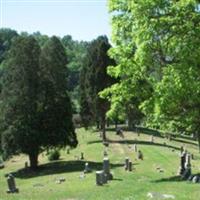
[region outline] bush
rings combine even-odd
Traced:
[[[50,161],[59,160],[60,156],[60,153],[58,149],[54,149],[56,150],[51,150],[53,151],[49,152],[48,159]]]

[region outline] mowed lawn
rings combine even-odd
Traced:
[[[200,199],[200,184],[194,184],[190,182],[181,180],[177,177],[177,173],[180,161],[179,156],[181,146],[184,144],[188,151],[194,154],[194,160],[192,160],[192,172],[195,174],[200,172],[200,155],[198,151],[197,143],[189,138],[176,138],[170,141],[159,136],[154,136],[154,144],[150,143],[151,135],[142,133],[139,136],[133,132],[124,131],[124,139],[118,136],[111,130],[107,132],[110,143],[108,150],[108,154],[114,179],[103,186],[96,186],[95,181],[95,170],[102,170],[102,165],[104,146],[101,142],[98,132],[92,130],[86,131],[83,129],[77,129],[79,144],[77,148],[70,151],[69,155],[66,151],[62,151],[61,160],[54,162],[49,162],[45,154],[41,154],[39,158],[39,163],[41,167],[38,172],[24,171],[24,164],[28,158],[24,155],[17,156],[5,163],[5,168],[0,170],[0,200],[146,200],[150,198],[146,196],[150,192],[154,192],[164,194],[174,195],[176,200],[196,200]],[[17,194],[6,194],[7,186],[5,174],[13,172],[15,174],[17,186],[20,192]],[[124,170],[124,160],[127,156],[131,159],[134,165],[134,169],[131,173]],[[133,144],[137,144],[139,149],[144,153],[144,161],[137,160],[137,154],[132,150]],[[88,162],[93,171],[84,177],[80,176],[84,169],[85,162]],[[55,181],[60,178],[66,178],[65,182],[58,184]],[[85,160],[79,160],[82,151],[84,152]],[[163,168],[163,172],[158,172],[157,167]]]

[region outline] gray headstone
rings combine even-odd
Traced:
[[[104,150],[103,154],[105,157],[109,155],[108,154],[106,150]]]
[[[81,156],[80,159],[83,160],[84,160],[84,154],[85,153],[81,152]]]
[[[134,152],[137,152],[137,144],[134,144],[133,147]]]
[[[70,149],[67,149],[67,154],[70,154]]]
[[[195,175],[190,175],[187,180],[189,181],[193,181],[192,180],[194,176]]]
[[[103,185],[104,180],[103,179],[104,174],[103,171],[96,171],[96,185],[100,186]]]
[[[197,183],[199,181],[199,177],[198,176],[194,176],[192,179],[193,184],[194,183]]]
[[[152,135],[150,139],[150,142],[153,143],[154,143],[154,136]]]
[[[185,167],[186,155],[185,151],[183,151],[180,157],[180,165],[178,174],[181,175],[183,175],[185,170]]]
[[[104,158],[103,161],[103,171],[107,178],[107,180],[112,180],[113,178],[112,174],[110,172],[110,166],[109,159],[108,158]]]
[[[143,152],[142,154],[141,150],[139,150],[137,156],[137,158],[143,160]]]
[[[91,170],[89,167],[89,163],[85,163],[85,166],[84,173],[88,173],[92,171]]]
[[[129,166],[129,158],[127,156],[125,159],[125,170],[128,170]]]
[[[16,188],[15,179],[13,175],[11,174],[9,174],[7,178],[7,180],[8,188],[7,193],[15,193],[19,192],[18,188]]]
[[[128,170],[131,171],[132,171],[132,163],[133,162],[129,161],[128,166]]]
[[[2,160],[0,158],[0,169],[3,169],[4,168],[4,164]]]
[[[25,162],[25,169],[29,168],[28,167],[28,162]]]

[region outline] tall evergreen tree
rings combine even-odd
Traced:
[[[29,155],[30,160],[32,165],[35,157],[39,153],[40,141],[37,139],[40,138],[40,134],[37,130],[37,99],[39,76],[38,78],[39,63],[39,59],[40,49],[36,41],[33,37],[18,37],[13,43],[6,60],[2,67],[4,67],[3,82],[1,97],[1,128],[3,132],[2,135],[2,141],[1,141],[4,152],[7,156],[17,152],[22,152]]]
[[[21,152],[29,155],[30,163],[31,168],[35,169],[38,164],[38,154],[46,149],[57,147],[63,147],[67,145],[76,146],[77,142],[72,120],[71,105],[69,97],[66,90],[67,86],[66,73],[67,68],[66,67],[67,62],[64,50],[59,40],[55,37],[51,38],[45,45],[40,56],[40,49],[36,40],[30,36],[21,36],[16,39],[12,46],[4,65],[3,86],[1,96],[1,106],[0,106],[2,114],[1,119],[1,128],[3,132],[2,137],[2,146],[4,151],[7,155],[11,155],[17,152]]]
[[[68,145],[74,147],[77,145],[77,141],[75,131],[72,120],[72,108],[70,99],[67,90],[67,78],[68,74],[67,65],[67,57],[65,53],[65,50],[58,38],[52,37],[44,46],[41,53],[40,62],[40,97],[39,102],[41,102],[39,107],[40,113],[40,124],[39,126],[41,131],[45,137],[44,144],[42,144],[49,148],[52,148],[56,146],[61,147]]]
[[[106,122],[106,113],[109,108],[109,104],[107,100],[100,98],[99,93],[101,91],[105,88],[111,85],[114,81],[114,79],[107,75],[107,67],[110,65],[114,65],[114,60],[110,59],[107,53],[111,46],[106,36],[99,36],[97,39],[92,41],[88,47],[87,52],[86,58],[84,64],[85,65],[82,70],[82,79],[81,84],[85,85],[80,88],[84,88],[82,103],[82,111],[86,111],[81,114],[86,114],[87,110],[86,108],[84,107],[89,105],[90,109],[91,110],[87,113],[90,115],[92,115],[98,125],[99,122],[102,132],[103,140],[106,140],[105,128]],[[84,115],[82,115],[83,120],[84,119]]]

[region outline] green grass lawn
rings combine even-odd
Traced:
[[[177,173],[180,161],[179,160],[180,146],[185,145],[188,150],[196,156],[192,163],[192,172],[197,174],[200,170],[200,155],[198,152],[198,147],[196,142],[188,138],[179,138],[169,141],[159,136],[154,138],[154,145],[150,141],[150,135],[141,133],[139,137],[135,132],[124,132],[125,138],[123,139],[118,136],[112,131],[108,131],[107,135],[111,142],[108,148],[108,155],[111,165],[111,170],[114,176],[114,180],[103,186],[95,186],[95,171],[102,169],[103,152],[104,148],[97,132],[91,130],[86,132],[84,129],[78,129],[77,132],[79,143],[78,147],[67,154],[67,151],[63,151],[60,160],[56,162],[49,162],[45,154],[39,156],[39,163],[41,167],[38,172],[24,171],[24,164],[28,157],[24,155],[17,156],[5,163],[5,168],[0,170],[0,200],[90,200],[148,200],[147,196],[148,192],[157,192],[163,194],[167,194],[174,195],[176,200],[196,200],[200,199],[200,184],[194,184],[190,182],[181,180],[177,177]],[[7,186],[5,175],[11,172],[15,174],[17,186],[20,191],[18,194],[6,194]],[[131,172],[126,172],[123,167],[125,156],[131,159],[134,165],[134,170]],[[142,150],[144,157],[143,161],[136,159],[136,154],[131,148],[135,142],[138,144],[138,149]],[[89,162],[90,167],[93,169],[92,173],[86,174],[85,178],[81,179],[80,175],[84,168],[84,162]],[[60,184],[55,183],[57,179],[62,177],[67,180]],[[81,161],[76,158],[80,156],[81,152],[84,152],[85,160]],[[159,165],[165,172],[159,173],[156,169]]]

